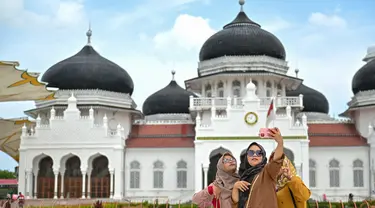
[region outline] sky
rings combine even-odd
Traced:
[[[131,76],[136,86],[132,97],[140,110],[144,100],[151,94],[167,85],[171,79],[171,70],[176,70],[176,81],[184,87],[184,80],[196,77],[199,51],[205,40],[235,18],[240,9],[238,0],[150,0],[124,1],[108,0],[104,1],[88,0],[0,0],[0,60],[19,61],[21,69],[42,73],[56,63],[77,53],[87,43],[86,32],[91,22],[92,34],[92,45],[101,55],[123,67]],[[326,96],[330,104],[330,114],[336,115],[344,111],[352,95],[351,88],[351,81],[354,74],[365,63],[361,60],[365,57],[367,48],[375,44],[375,25],[372,17],[375,11],[375,1],[371,0],[350,1],[346,0],[246,0],[244,10],[251,19],[278,37],[285,47],[290,69],[289,74],[293,75],[296,68],[300,70],[299,77],[304,79],[304,84],[321,92]],[[0,118],[10,118],[26,116],[22,112],[35,106],[33,102],[0,103]],[[9,157],[0,151],[0,168],[13,170],[16,163]]]

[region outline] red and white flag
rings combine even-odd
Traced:
[[[267,114],[266,123],[266,128],[268,128],[270,123],[275,120],[276,116],[276,109],[274,105],[274,96],[273,98],[272,96],[271,101]]]

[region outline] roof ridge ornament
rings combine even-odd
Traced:
[[[245,0],[239,0],[240,7],[240,11],[243,12],[243,5],[245,4]]]
[[[87,41],[87,45],[91,45],[91,38],[92,34],[91,25],[91,20],[89,23],[89,28],[87,32],[86,31]]]
[[[175,81],[175,77],[176,71],[174,70],[171,71],[172,77],[172,81]]]

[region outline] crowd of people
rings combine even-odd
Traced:
[[[237,162],[234,156],[230,152],[224,153],[218,162],[217,167],[216,179],[208,187],[194,194],[192,201],[201,208],[211,207],[218,208],[305,208],[307,200],[311,197],[311,192],[297,174],[293,162],[288,159],[283,152],[284,146],[283,139],[278,128],[269,129],[270,136],[278,145],[267,160],[265,149],[259,144],[253,141],[247,148],[247,162],[244,163],[237,173]]]
[[[20,191],[18,195],[14,195],[17,197],[13,197],[11,194],[7,194],[6,200],[4,202],[0,203],[0,208],[10,208],[12,207],[12,203],[16,201],[18,202],[18,208],[23,208],[25,202],[25,198],[23,194]]]

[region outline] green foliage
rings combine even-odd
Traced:
[[[8,170],[0,170],[0,179],[16,179],[16,175],[15,173]]]

